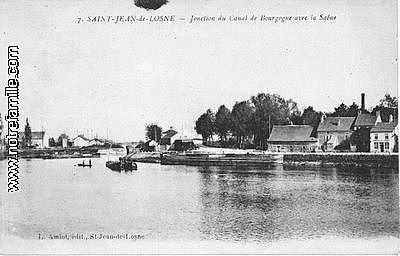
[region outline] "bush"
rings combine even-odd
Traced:
[[[350,140],[348,139],[343,140],[339,145],[338,145],[333,149],[337,150],[342,151],[350,150]]]

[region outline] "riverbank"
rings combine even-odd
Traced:
[[[287,165],[302,166],[323,166],[338,167],[342,166],[347,167],[362,167],[364,166],[378,168],[393,168],[398,169],[398,154],[356,153],[358,152],[353,152],[349,153],[278,153],[283,156],[283,164]],[[277,153],[249,150],[214,148],[201,147],[202,154],[229,155],[229,160],[235,160],[243,165],[251,165],[261,160],[266,156]],[[223,163],[219,164],[215,162],[219,159],[211,158],[208,162],[203,157],[199,163],[197,158],[181,156],[173,161],[161,161],[161,152],[140,152],[128,155],[129,158],[137,162],[190,165],[203,165],[208,163],[210,165],[223,165]],[[249,161],[243,161],[244,156],[252,156],[250,157],[246,157]]]
[[[379,168],[393,168],[398,169],[398,160],[399,162],[398,154],[388,154],[366,153],[357,153],[352,153],[285,153],[283,157],[284,164],[296,165],[317,166],[331,166],[358,167],[363,167],[363,166]]]
[[[136,162],[151,163],[160,163],[161,161],[161,153],[159,152],[133,152],[135,153],[128,154],[126,157]]]
[[[100,155],[97,148],[47,148],[43,149],[26,149],[18,150],[18,158],[34,158],[47,159],[70,158],[76,158],[95,157],[99,157]]]

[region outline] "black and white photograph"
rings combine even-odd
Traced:
[[[250,254],[295,255],[299,254],[336,255],[364,254],[395,255],[399,254],[398,61],[398,1],[392,0],[89,0],[0,0],[0,78],[1,82],[0,111],[0,254],[5,255],[39,255]]]

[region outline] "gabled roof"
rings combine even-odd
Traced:
[[[168,130],[164,132],[163,131],[163,135],[161,139],[167,139],[171,138],[177,134],[179,132],[174,131],[176,130],[170,129]]]
[[[372,126],[371,132],[392,132],[396,127],[398,123],[398,121],[397,119],[392,122],[381,122],[377,123],[373,128]]]
[[[90,140],[83,135],[79,135],[72,140],[74,140],[78,138],[80,138],[84,140],[88,141]]]
[[[313,130],[313,127],[308,125],[274,125],[269,140],[268,138],[268,142],[315,142],[318,140],[315,138],[311,137],[311,134]]]
[[[328,117],[320,124],[319,125],[317,131],[319,132],[326,131],[330,131],[328,132],[335,131],[350,131],[353,123],[354,123],[355,119],[355,117]]]
[[[363,114],[359,114],[356,119],[354,126],[358,126],[356,127],[363,126],[367,126],[371,127],[374,126],[377,118],[376,115],[368,114],[369,113],[365,113]]]

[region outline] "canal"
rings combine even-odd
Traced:
[[[76,159],[42,160],[38,159],[20,160],[20,191],[12,194],[2,191],[3,235],[25,239],[38,239],[38,235],[63,234],[109,234],[124,233],[142,236],[145,241],[210,241],[266,243],[285,240],[308,240],[332,237],[343,239],[370,239],[390,237],[398,237],[399,223],[399,192],[398,171],[367,168],[358,169],[287,167],[282,165],[268,168],[168,166],[146,163],[138,163],[138,171],[130,173],[118,173],[105,168],[105,157],[92,160],[93,168],[85,168],[73,166],[82,160]],[[7,161],[0,161],[2,183],[6,182]]]

